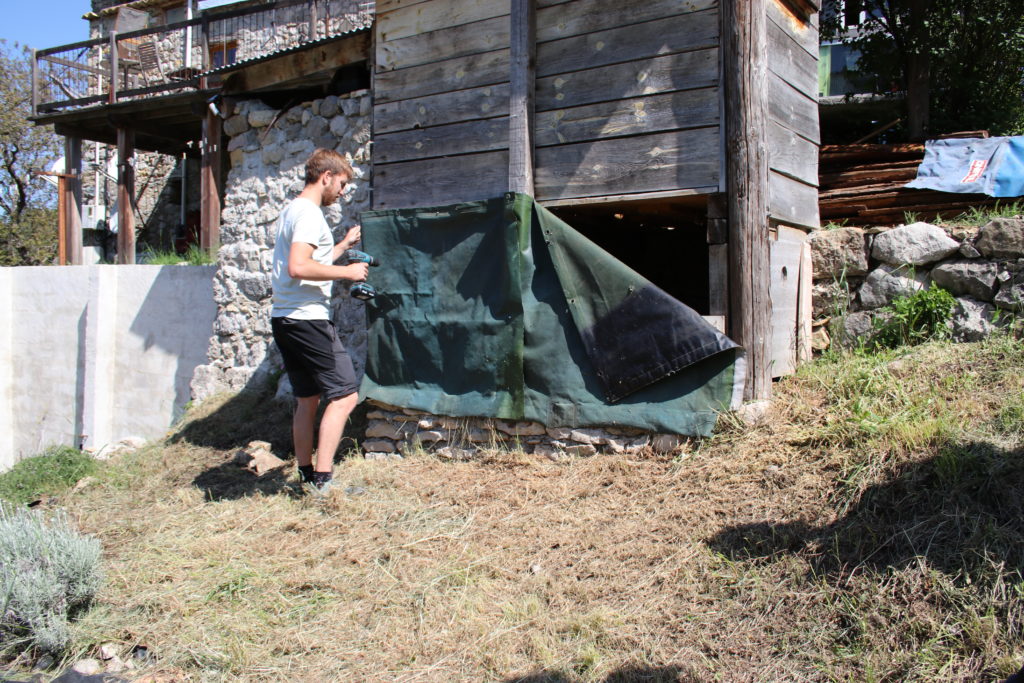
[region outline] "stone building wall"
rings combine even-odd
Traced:
[[[889,229],[842,228],[815,232],[810,238],[814,270],[813,311],[815,329],[814,346],[820,351],[836,341],[844,345],[854,345],[870,336],[874,321],[893,300],[936,284],[950,292],[957,299],[950,326],[952,338],[958,341],[978,341],[1024,312],[1024,217],[994,219],[981,227],[939,226],[920,222]]]
[[[356,176],[339,202],[324,212],[337,240],[358,221],[359,212],[369,209],[371,97],[366,90],[302,103],[281,112],[255,100],[241,101],[224,125],[230,164],[225,190],[217,274],[214,279],[214,296],[218,311],[209,348],[208,363],[198,368],[192,380],[193,397],[200,400],[222,391],[235,391],[278,375],[281,368],[280,357],[271,345],[270,313],[271,301],[271,266],[278,214],[303,188],[304,163],[316,147],[333,148],[350,158]],[[334,284],[332,318],[342,340],[351,355],[358,377],[362,377],[367,346],[364,303],[347,296],[348,282]]]

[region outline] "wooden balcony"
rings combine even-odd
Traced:
[[[223,73],[273,56],[367,28],[372,22],[375,9],[375,0],[274,0],[237,9],[211,9],[190,20],[120,33],[112,31],[108,36],[36,51],[33,63],[33,114],[38,121],[58,113],[190,92],[195,93],[217,87]]]

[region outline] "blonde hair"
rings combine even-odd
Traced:
[[[344,173],[350,181],[354,178],[353,169],[344,156],[332,149],[317,148],[307,161],[305,167],[305,183],[309,185],[317,182],[325,172],[330,172],[337,174]]]

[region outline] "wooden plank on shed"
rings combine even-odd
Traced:
[[[774,121],[769,121],[767,135],[769,155],[769,165],[771,169],[802,181],[809,185],[818,186],[818,146]]]
[[[510,58],[508,48],[494,51],[455,58],[407,68],[380,72],[375,75],[373,95],[375,104],[379,104],[481,86],[508,82]]]
[[[483,153],[405,162],[394,164],[375,164],[374,169],[374,208],[411,208],[429,206],[438,206],[499,196],[508,190],[508,155],[507,150]]]
[[[783,223],[809,228],[819,228],[818,199],[817,188],[772,171],[769,180],[770,191],[769,214],[771,218]]]
[[[798,354],[798,330],[799,286],[805,233],[801,230],[778,226],[776,239],[770,241],[770,297],[772,305],[770,324],[770,358],[771,374],[773,378],[790,374],[796,370]]]
[[[536,110],[540,112],[591,103],[611,101],[653,94],[714,86],[718,85],[718,48],[711,48],[602,67],[537,79]]]
[[[379,16],[389,12],[419,4],[429,4],[434,0],[376,0],[375,7],[375,13]]]
[[[728,312],[729,301],[728,282],[728,263],[729,257],[728,248],[727,244],[707,244],[708,251],[709,267],[708,291],[709,313],[713,315],[727,316]]]
[[[816,99],[818,90],[818,58],[809,54],[778,26],[769,20],[767,31],[767,63],[768,69],[778,75],[785,81],[807,96]]]
[[[509,16],[509,0],[431,0],[431,2],[420,3],[399,8],[383,13],[378,13],[376,27],[380,41],[390,41],[501,16]]]
[[[816,26],[811,21],[805,21],[791,8],[782,0],[771,0],[767,3],[769,20],[782,30],[795,42],[799,45],[816,61],[818,60],[819,36]]]
[[[547,76],[597,67],[609,64],[634,61],[666,54],[716,47],[719,41],[719,23],[717,11],[707,10],[701,12],[679,15],[559,40],[537,45],[537,76]]]
[[[482,87],[447,93],[442,93],[409,100],[387,103],[374,107],[374,126],[375,134],[433,126],[477,119],[507,116],[509,109],[509,84]]]
[[[511,62],[510,74],[509,129],[508,135],[509,151],[509,191],[534,195],[533,175],[534,133],[534,110],[536,38],[536,12],[534,0],[511,0],[510,55]]]
[[[509,48],[509,18],[505,16],[477,22],[385,42],[377,42],[377,71],[383,71],[414,66],[501,49]]]
[[[390,133],[378,134],[374,139],[373,155],[374,163],[382,164],[443,156],[449,156],[502,149],[508,149],[509,122],[507,117],[499,117]]]
[[[536,197],[542,200],[549,199],[644,192],[712,186],[717,185],[720,171],[717,152],[719,131],[717,127],[604,140],[536,149]]]
[[[604,138],[644,134],[690,127],[703,127],[719,124],[719,99],[717,87],[697,89],[553,110],[538,114],[536,118],[536,146],[543,146],[579,142]]]
[[[767,94],[769,117],[773,120],[786,127],[814,143],[820,143],[820,132],[817,100],[808,97],[784,81],[776,74],[769,72]]]
[[[690,12],[714,8],[717,4],[716,0],[690,0],[684,3],[677,0],[650,0],[640,3],[630,3],[619,0],[576,0],[538,10],[538,43],[590,33]]]

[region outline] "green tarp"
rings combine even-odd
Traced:
[[[631,426],[657,432],[708,435],[719,411],[737,406],[742,394],[744,362],[741,350],[689,308],[678,302],[525,195],[511,193],[498,198],[437,208],[370,211],[362,215],[363,247],[383,263],[369,274],[379,294],[368,303],[369,330],[367,364],[360,394],[385,403],[450,416],[483,416],[540,422],[548,426]]]

